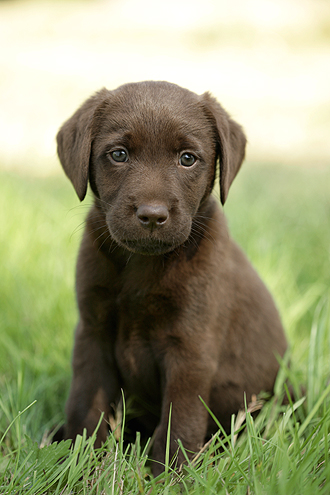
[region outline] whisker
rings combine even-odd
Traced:
[[[103,223],[102,224],[102,225],[90,231],[89,233],[92,234],[96,233],[96,232],[105,227]],[[104,230],[106,231],[103,233],[106,233],[108,231],[106,228]]]
[[[192,233],[196,235],[201,239],[205,238],[213,243],[215,243],[215,239],[214,238],[207,230],[202,228],[203,227],[192,227]]]
[[[71,234],[70,239],[71,240],[74,235],[83,229],[85,225],[85,221],[82,222],[76,227],[75,228]]]
[[[196,233],[201,234],[199,233],[203,233],[204,236],[211,240],[215,241],[215,240],[211,233],[212,232],[216,232],[215,230],[211,229],[206,228],[203,224],[193,224],[191,230]],[[209,231],[211,230],[211,232]]]
[[[108,206],[113,207],[113,205],[100,198],[97,198],[97,200],[107,205]]]
[[[119,246],[117,242],[116,242],[113,238],[109,247],[109,254],[113,253]]]
[[[127,266],[132,257],[134,253],[133,252],[129,252],[129,255],[126,261],[126,266]]]
[[[111,238],[111,234],[109,232],[108,236],[107,236],[99,247],[98,249],[98,253],[100,251],[102,247],[109,238]],[[94,242],[101,237],[103,237],[101,236],[105,234],[104,233],[100,235]]]
[[[189,243],[195,245],[196,248],[200,247],[199,246],[197,241],[196,240],[193,236],[189,236],[188,239],[188,245]]]
[[[202,223],[194,222],[192,226],[192,229],[196,229],[194,230],[197,231],[199,230],[207,234],[213,238],[211,233],[217,233],[217,230],[213,229],[211,229],[207,226],[206,228],[205,225]]]
[[[85,219],[84,221],[77,225],[73,231],[71,235],[71,238],[77,233],[84,229],[86,224],[86,223]],[[96,220],[92,220],[91,223],[93,225],[101,224],[100,226],[90,231],[91,234],[96,232],[97,230],[101,229],[104,225],[104,221],[100,219]]]
[[[66,213],[68,214],[72,212],[73,210],[80,209],[85,209],[89,208],[89,209],[94,205],[91,203],[81,203],[77,205],[68,209]]]
[[[104,231],[97,237],[96,238],[93,243],[94,244],[104,235],[108,233],[108,237],[110,234],[110,236],[112,235],[108,232],[110,231]],[[99,247],[103,247],[101,246],[103,245],[105,241],[103,241],[102,245]]]

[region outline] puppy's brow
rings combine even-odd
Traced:
[[[106,133],[100,140],[96,140],[95,149],[96,155],[100,157],[110,151],[114,148],[120,148],[122,147],[128,149],[126,150],[131,150],[133,141],[132,136],[130,132],[119,132],[112,133]]]
[[[117,131],[119,132],[106,133],[106,140],[110,143],[121,143],[124,145],[128,145],[132,140],[132,133],[128,131]]]
[[[201,153],[202,148],[202,144],[200,141],[189,136],[183,135],[177,137],[177,141],[176,145],[177,147],[177,151],[186,150],[184,149],[190,150],[194,150],[197,152]]]

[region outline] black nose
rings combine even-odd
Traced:
[[[138,207],[136,213],[137,217],[142,225],[143,227],[147,228],[151,231],[164,225],[167,221],[169,217],[169,213],[168,208],[164,205],[142,205]]]

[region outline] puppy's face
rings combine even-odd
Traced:
[[[126,86],[114,92],[108,100],[98,109],[95,119],[90,170],[90,179],[94,192],[100,199],[110,234],[117,243],[132,251],[144,254],[161,254],[172,250],[186,241],[191,231],[192,221],[202,202],[209,193],[214,179],[216,158],[216,137],[213,129],[195,95],[186,91],[167,92],[158,86],[132,92]]]
[[[151,81],[124,85],[113,91],[104,89],[92,96],[62,127],[57,135],[58,153],[64,169],[73,184],[80,199],[85,197],[88,179],[105,215],[111,237],[120,245],[134,252],[154,255],[169,252],[185,242],[190,234],[194,217],[210,193],[214,182],[216,161],[220,158],[220,184],[221,202],[225,202],[230,185],[239,169],[244,157],[246,139],[241,128],[207,92],[200,96],[174,84]]]

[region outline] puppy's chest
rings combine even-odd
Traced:
[[[120,297],[118,303],[118,314],[116,348],[116,360],[127,389],[132,393],[148,397],[157,397],[160,393],[164,364],[164,359],[173,344],[173,335],[175,331],[175,321],[177,313],[177,308],[171,297],[161,293],[145,293],[136,291],[133,295],[129,293]]]

